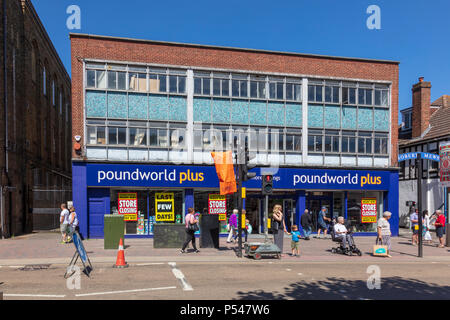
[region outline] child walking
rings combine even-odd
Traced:
[[[292,251],[292,256],[297,256],[299,257],[300,255],[299,240],[301,236],[300,232],[298,230],[298,226],[293,224],[291,233],[288,234],[291,235],[292,235],[291,247]]]

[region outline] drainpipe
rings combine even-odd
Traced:
[[[0,147],[4,147],[5,161],[5,167],[0,174],[0,203],[1,223],[2,239],[4,239],[5,231],[5,222],[4,189],[4,180],[7,184],[8,170],[8,147],[9,149],[8,140],[8,98],[7,91],[8,93],[7,78],[7,12],[6,14],[7,7],[6,0],[3,0],[3,37],[4,41],[3,45],[4,55],[4,66],[3,64],[4,72],[4,92],[5,126],[5,137],[4,146],[0,146]]]

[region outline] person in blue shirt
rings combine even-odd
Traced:
[[[412,245],[417,245],[418,243],[418,238],[419,228],[418,224],[419,220],[418,215],[418,209],[416,209],[410,216],[411,227],[413,232],[412,239]]]
[[[327,217],[327,209],[324,205],[318,215],[318,219],[317,222],[318,224],[317,237],[320,238],[320,233],[322,229],[324,232],[324,236],[326,237],[328,229],[328,226],[326,222],[325,221],[331,222],[331,219]]]
[[[301,236],[300,232],[298,230],[298,226],[293,224],[291,233],[288,234],[291,235],[292,235],[291,247],[292,251],[292,256],[300,256],[299,240]]]

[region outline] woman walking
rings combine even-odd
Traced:
[[[390,224],[388,221],[391,217],[391,212],[387,211],[386,210],[383,214],[383,218],[381,218],[378,222],[377,228],[378,232],[378,240],[381,240],[382,244],[383,245],[387,246],[387,257],[391,258],[390,252],[391,246],[391,240],[390,242],[391,235]]]
[[[287,231],[284,220],[284,215],[282,211],[282,206],[280,205],[275,205],[273,209],[272,222],[272,230],[274,237],[274,243],[277,245],[281,252],[281,256],[283,256],[283,243],[284,235],[285,231],[287,234]]]
[[[237,237],[238,219],[237,215],[239,211],[237,210],[239,209],[234,209],[232,215],[230,216],[228,226],[229,224],[229,234],[227,239],[227,243],[231,243],[231,239],[234,242]]]
[[[196,253],[201,252],[197,249],[195,241],[195,232],[196,232],[195,228],[192,227],[196,225],[197,225],[198,221],[195,217],[193,208],[188,208],[188,213],[185,218],[186,224],[186,230],[185,228],[186,234],[186,240],[181,250],[181,254],[186,252],[185,250],[189,243],[190,242],[192,242],[193,248]]]

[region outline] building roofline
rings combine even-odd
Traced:
[[[44,26],[39,16],[36,11],[34,6],[30,0],[22,0],[22,4],[26,4],[27,7],[30,12],[34,18],[37,24],[38,25],[43,37],[45,38],[46,42],[50,49],[50,51],[55,57],[58,63],[60,68],[62,68],[63,72],[64,73],[69,84],[69,89],[71,86],[71,78],[60,57],[52,41],[49,36],[47,31]]]
[[[161,45],[180,46],[197,48],[212,49],[236,51],[271,54],[285,55],[294,56],[315,58],[343,60],[352,61],[393,64],[399,65],[400,61],[372,59],[360,58],[347,57],[331,56],[315,54],[307,54],[291,52],[276,51],[270,50],[256,49],[244,48],[221,46],[197,44],[192,44],[176,42],[172,42],[152,40],[138,39],[97,35],[77,33],[70,33],[69,35],[70,39],[75,38],[87,38],[92,39],[120,41],[144,43]]]

